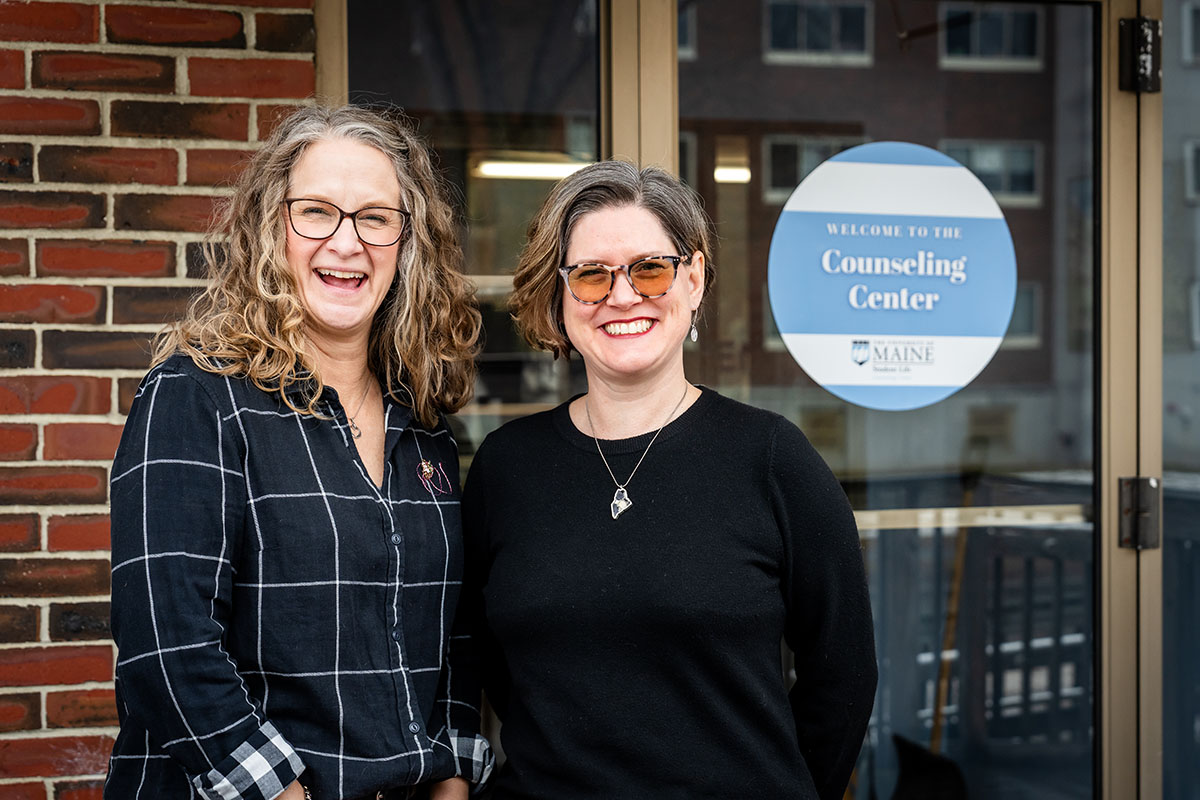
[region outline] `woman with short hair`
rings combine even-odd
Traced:
[[[575,351],[584,359],[588,391],[552,410],[509,423],[488,437],[477,451],[464,492],[464,526],[468,557],[463,612],[473,618],[483,650],[487,694],[498,712],[506,761],[495,779],[495,798],[841,798],[864,737],[876,684],[872,623],[861,552],[851,508],[836,479],[800,431],[785,419],[688,382],[682,352],[713,279],[710,225],[694,192],[660,169],[603,161],[560,181],[533,220],[514,278],[513,314],[531,345],[564,357]],[[781,639],[795,652],[796,683],[789,692],[780,664]]]
[[[428,152],[402,116],[347,106],[303,108],[281,123],[248,165],[217,221],[220,247],[208,249],[209,283],[181,320],[156,338],[154,365],[137,390],[112,471],[113,633],[118,646],[116,693],[121,725],[105,786],[105,798],[284,798],[462,798],[490,772],[491,751],[478,733],[478,709],[458,689],[473,682],[457,651],[466,638],[451,636],[462,566],[456,444],[443,416],[462,407],[470,395],[480,317],[462,267],[450,208]]]

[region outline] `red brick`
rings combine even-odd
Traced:
[[[105,469],[98,467],[0,467],[0,504],[91,504],[104,503],[107,499],[107,477]]]
[[[24,53],[16,50],[0,50],[0,88],[11,89],[20,89],[25,88]]]
[[[24,693],[22,694],[8,694],[0,695],[0,732],[8,732],[37,729],[41,728],[41,699],[39,693]],[[1,796],[8,797],[7,792]],[[8,786],[2,789],[7,790]]]
[[[122,378],[118,380],[118,409],[120,414],[127,415],[131,409],[132,403],[141,381],[136,378]]]
[[[111,543],[109,517],[105,515],[74,515],[70,516],[52,516],[48,521],[48,548],[50,552],[69,551],[108,550]]]
[[[178,157],[174,150],[158,148],[82,147],[45,145],[39,152],[39,179],[43,182],[144,183],[150,184],[171,185],[176,183]]]
[[[33,460],[35,456],[37,443],[37,426],[29,424],[0,424],[0,460],[9,461],[24,461]]]
[[[118,724],[114,693],[112,689],[55,692],[48,692],[46,697],[47,719],[47,727],[93,727],[114,726]]]
[[[78,781],[63,781],[54,783],[54,800],[103,800],[103,791],[104,781],[100,779]]]
[[[118,229],[139,230],[205,232],[208,228],[217,197],[197,195],[160,195],[139,194],[135,195],[117,195],[114,199],[114,209],[115,225]]]
[[[43,345],[43,367],[54,369],[147,369],[150,361],[150,334],[124,331],[88,330],[45,330],[42,335]]]
[[[110,623],[110,605],[107,601],[99,602],[67,603],[52,603],[49,624],[50,637],[52,641],[108,640],[112,638]]]
[[[105,195],[77,192],[44,192],[0,190],[0,229],[56,228],[61,229],[99,228],[104,226],[106,211]]]
[[[37,783],[8,784],[3,786],[4,794],[4,800],[47,800],[44,783]]]
[[[15,739],[0,741],[0,778],[71,776],[102,773],[106,771],[114,739],[107,736],[70,736],[49,738]]]
[[[112,460],[123,429],[122,425],[107,423],[54,423],[45,425],[43,456],[44,460]]]
[[[18,96],[0,97],[0,134],[23,135],[98,135],[100,131],[99,103],[94,100],[80,100]],[[14,3],[0,3],[0,9],[14,5]]]
[[[242,15],[234,12],[183,8],[107,5],[105,19],[108,41],[115,43],[244,48],[246,44]]]
[[[43,284],[28,285],[4,284],[0,286],[0,322],[17,323],[101,323],[105,320],[106,290],[102,287],[95,287]]]
[[[73,645],[68,646],[11,648],[0,650],[0,685],[11,686],[67,685],[95,681],[107,681],[113,679],[112,648],[108,645]],[[0,756],[0,765],[5,760]]]
[[[32,145],[21,143],[0,143],[0,182],[19,183],[28,183],[33,181],[32,171],[33,157]]]
[[[0,597],[44,597],[106,594],[109,589],[109,562],[101,559],[36,558],[0,559]]]
[[[247,104],[229,103],[190,103],[113,100],[111,114],[111,131],[114,136],[235,140],[246,140],[249,127],[249,108]]]
[[[61,52],[39,52],[34,54],[31,81],[32,87],[73,90],[136,92],[172,94],[175,88],[175,59],[171,57],[74,51]]]
[[[218,185],[227,186],[232,184],[244,169],[254,151],[218,149],[194,149],[187,152],[187,175],[186,180],[188,184],[216,186]]]
[[[216,96],[270,98],[282,97],[303,98],[311,96],[315,88],[315,71],[311,60],[189,58],[188,63],[189,84],[192,94],[198,96]]]
[[[24,275],[28,274],[28,256],[29,250],[27,241],[23,239],[0,239],[0,276]]]
[[[257,135],[260,140],[264,140],[268,138],[276,126],[284,119],[296,111],[301,106],[292,104],[293,105],[258,105],[257,110]]]
[[[263,51],[282,52],[314,52],[316,37],[314,19],[311,14],[282,14],[262,13],[255,15],[255,49]]]
[[[148,277],[169,276],[174,274],[176,249],[174,243],[163,241],[112,240],[106,241],[72,240],[40,240],[36,247],[36,269],[38,276],[89,277]]]
[[[44,2],[1,2],[0,7],[0,40],[40,42],[79,43],[98,42],[98,6],[72,3]]]
[[[0,642],[8,643],[27,642],[38,641],[39,635],[40,608],[34,606],[0,606]]]
[[[108,413],[111,407],[110,395],[112,382],[106,378],[55,375],[51,376],[16,376],[0,377],[0,414],[99,414]]]
[[[39,517],[35,514],[6,514],[0,516],[0,552],[21,551],[29,551],[38,549],[40,542],[39,530],[40,526]]]
[[[8,329],[0,329],[0,368],[30,367],[33,365],[36,342],[34,331]]]
[[[153,287],[133,286],[123,286],[114,288],[113,311],[113,324],[161,324],[181,318],[190,300],[199,287],[179,286],[157,286]]]

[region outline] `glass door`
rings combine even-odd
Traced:
[[[856,0],[680,0],[678,5],[679,171],[703,196],[720,234],[715,293],[688,363],[691,378],[795,420],[841,478],[858,514],[875,608],[881,679],[871,729],[849,797],[916,797],[964,786],[969,798],[1091,798],[1096,786],[1097,662],[1097,373],[1100,270],[1097,244],[1101,13],[1098,6]],[[776,220],[793,189],[822,161],[856,144],[891,139],[941,150],[973,171],[998,201],[1014,237],[1018,278],[1013,319],[997,356],[970,385],[939,403],[911,411],[876,411],[849,404],[817,385],[795,364],[774,324],[767,293],[767,257]]]

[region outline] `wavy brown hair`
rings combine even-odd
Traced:
[[[368,345],[368,365],[393,398],[411,407],[423,426],[436,427],[439,413],[455,412],[469,400],[473,387],[480,318],[472,286],[462,274],[463,259],[445,186],[412,123],[397,111],[348,106],[301,108],[281,123],[243,171],[232,195],[218,210],[204,250],[210,279],[207,288],[193,299],[183,319],[158,334],[153,345],[155,365],[177,352],[187,353],[200,368],[216,373],[250,378],[259,389],[277,393],[293,410],[314,415],[323,384],[305,334],[305,312],[286,258],[284,204],[292,169],[310,144],[322,140],[345,138],[372,146],[390,158],[400,185],[401,204],[412,216],[397,256],[397,276],[374,317]],[[299,407],[290,400],[288,388],[303,387]]]
[[[564,265],[570,237],[576,224],[586,214],[605,208],[636,206],[646,209],[658,220],[680,254],[690,255],[698,251],[704,255],[705,271],[704,298],[708,294],[716,278],[712,258],[712,225],[696,192],[660,167],[640,168],[627,162],[612,160],[592,164],[568,176],[555,185],[528,227],[526,242],[513,277],[513,292],[509,303],[514,321],[531,347],[552,352],[555,358],[568,356],[572,348],[562,321],[564,287],[558,269]]]

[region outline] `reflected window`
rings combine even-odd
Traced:
[[[768,63],[855,66],[871,66],[871,41],[873,4],[867,0],[827,0],[823,2],[804,0],[766,0],[764,19],[764,60]]]
[[[770,204],[784,204],[792,192],[809,173],[823,162],[836,154],[866,141],[861,137],[828,137],[793,135],[769,135],[763,137],[763,170],[765,177],[763,196],[764,202]]]
[[[697,14],[695,0],[680,0],[678,14],[677,55],[679,60],[696,60],[698,53],[696,40]]]
[[[979,6],[944,2],[940,7],[940,18],[942,25],[939,65],[944,69],[1033,71],[1042,69],[1041,43],[1042,9],[996,6]]]
[[[1190,203],[1200,203],[1200,139],[1193,139],[1184,142],[1184,183],[1186,200]]]
[[[1039,283],[1029,282],[1018,282],[1011,322],[1001,346],[1010,349],[1035,349],[1042,345],[1041,327],[1042,299],[1042,287]]]
[[[1032,142],[999,142],[952,140],[943,140],[939,147],[944,153],[970,169],[992,193],[998,203],[1003,206],[1014,207],[1036,207],[1041,205],[1041,167],[1040,144]]]
[[[681,131],[679,135],[679,178],[693,188],[697,188],[697,137],[695,131]]]
[[[1182,59],[1184,64],[1191,65],[1200,65],[1200,2],[1192,1],[1182,3]]]

